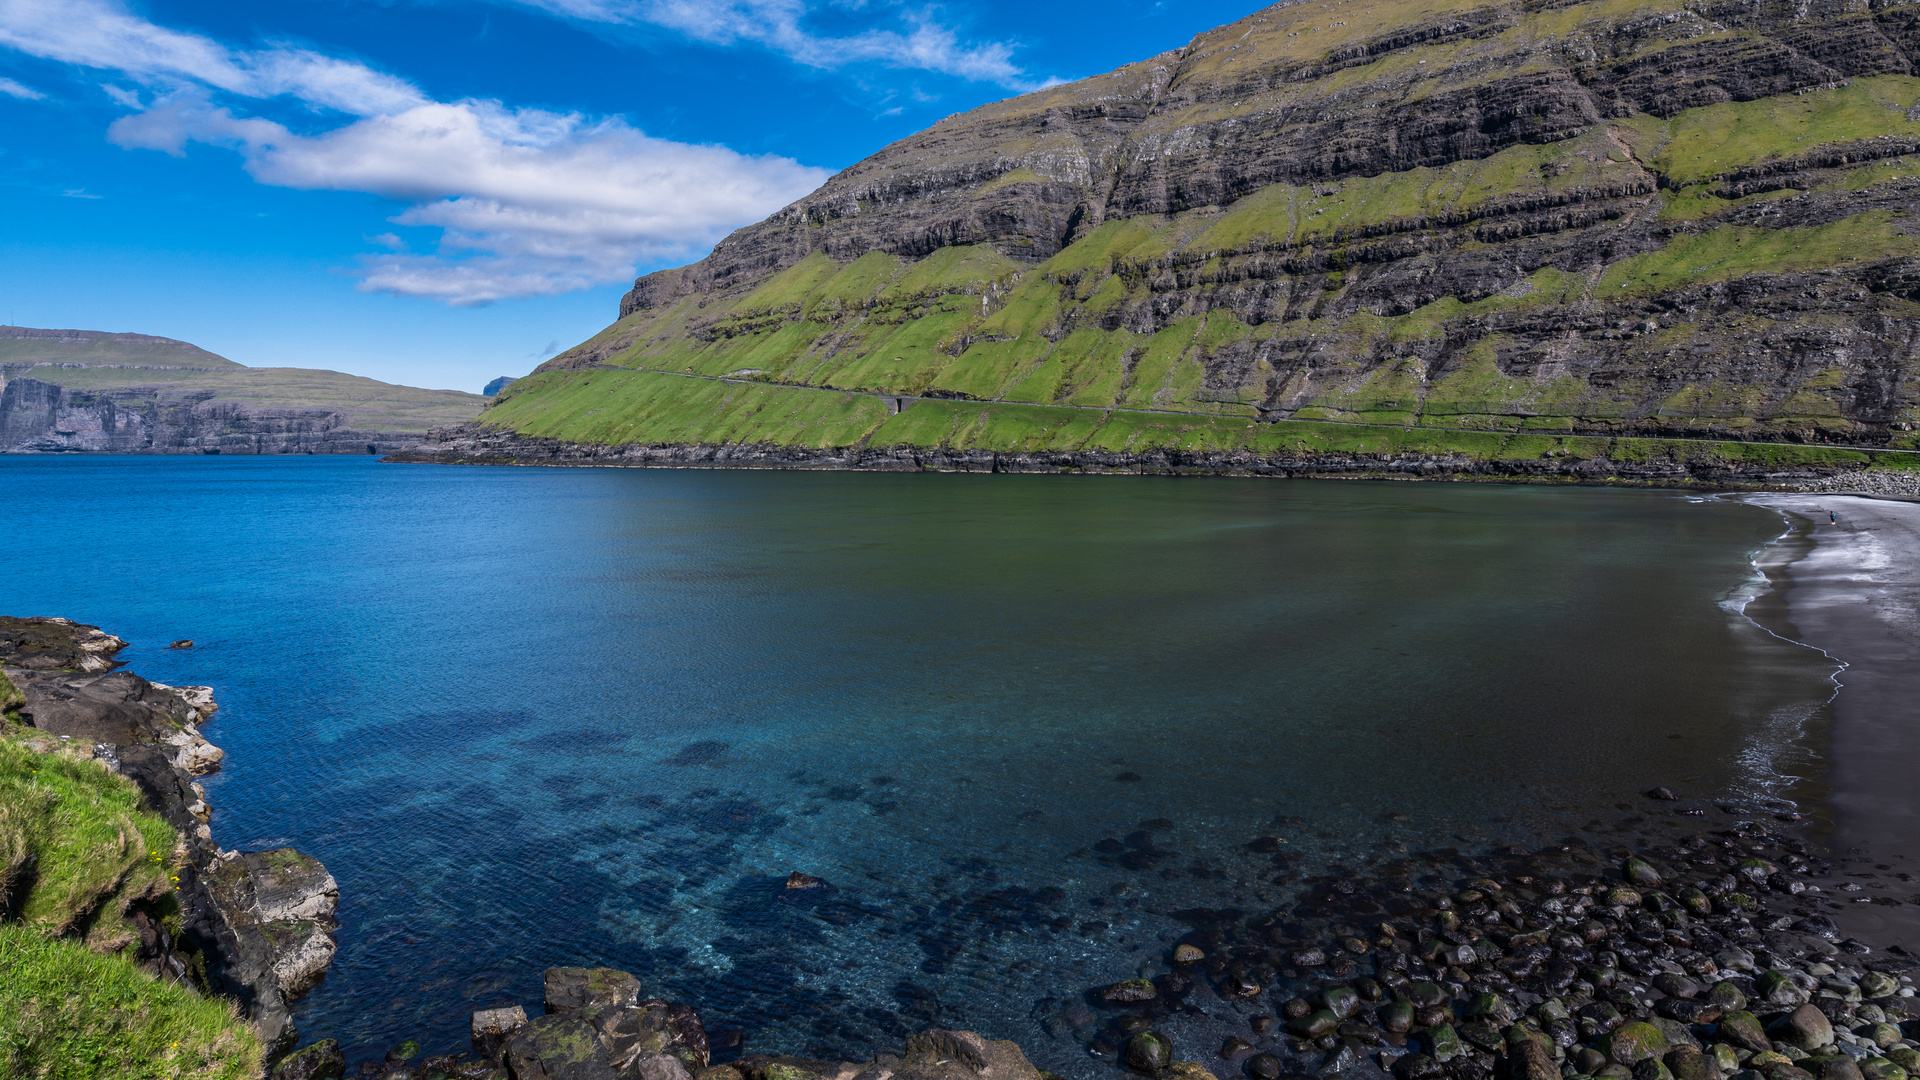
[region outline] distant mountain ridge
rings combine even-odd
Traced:
[[[388,454],[417,444],[430,428],[472,419],[485,401],[480,395],[398,386],[337,372],[294,368],[249,368],[184,341],[142,334],[0,326],[0,453],[325,453]]]
[[[1501,0],[1313,0],[1273,6],[1136,65],[954,115],[853,165],[790,207],[725,239],[705,260],[638,279],[612,326],[505,390],[472,430],[443,439],[445,457],[605,457],[600,448],[654,448],[657,460],[718,460],[751,446],[785,460],[918,462],[1015,455],[1034,468],[1131,468],[1165,455],[1312,470],[1314,462],[1413,454],[1562,472],[1654,456],[1684,473],[1714,438],[1769,445],[1753,461],[1864,461],[1831,448],[1913,449],[1920,440],[1920,5],[1913,0]]]
[[[91,366],[137,366],[154,365],[212,370],[239,370],[245,366],[181,340],[142,334],[7,326],[0,326],[0,366],[51,364],[77,364]]]

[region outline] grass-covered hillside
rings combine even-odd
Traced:
[[[211,452],[238,453],[333,452],[362,453],[410,445],[431,428],[473,419],[487,399],[478,394],[400,386],[328,370],[246,367],[182,341],[145,335],[0,327],[0,452]]]
[[[0,1076],[57,1080],[106,1077],[240,1080],[261,1074],[259,1039],[227,1001],[202,996],[187,986],[160,978],[136,962],[142,937],[141,920],[177,934],[179,914],[172,896],[178,837],[168,824],[143,810],[133,785],[90,759],[58,749],[56,743],[0,719],[0,879]],[[17,692],[0,673],[0,711],[20,704]]]
[[[1854,12],[1625,0],[1548,5],[1331,0],[1268,9],[1141,65],[960,114],[849,169],[799,204],[726,240],[703,262],[640,280],[615,325],[511,387],[481,419],[486,429],[577,443],[756,442],[795,446],[1001,445],[1035,450],[1386,443],[1410,449],[1646,448],[1637,440],[1710,440],[1902,450],[1920,447],[1920,8]],[[1814,461],[1828,451],[1752,451]]]

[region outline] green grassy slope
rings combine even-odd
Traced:
[[[239,369],[242,365],[183,341],[141,334],[44,330],[0,325],[0,366],[41,363],[113,364],[193,367],[216,369]]]
[[[91,761],[35,747],[18,728],[0,735],[0,1076],[57,1078],[132,1077],[246,1078],[260,1075],[261,1048],[252,1029],[237,1017],[232,1003],[202,997],[189,988],[159,980],[137,967],[127,953],[139,937],[126,917],[135,904],[178,931],[170,868],[179,838],[165,822],[142,810],[134,785]],[[7,682],[0,686],[0,709],[11,703]]]
[[[319,369],[236,367],[230,370],[188,371],[161,371],[122,367],[61,367],[41,365],[9,369],[10,377],[26,377],[72,389],[99,390],[156,387],[170,395],[209,391],[214,399],[264,409],[332,409],[345,415],[351,428],[368,431],[423,431],[430,427],[459,423],[472,419],[488,399],[480,395],[451,390],[433,390],[390,384],[359,376]]]
[[[1061,452],[1140,454],[1158,451],[1271,455],[1391,455],[1409,453],[1458,455],[1484,461],[1529,462],[1545,459],[1696,463],[1720,466],[1920,469],[1920,455],[1857,448],[1701,439],[1664,439],[1303,421],[1261,422],[1245,416],[994,402],[924,399],[891,416],[882,397],[821,388],[779,386],[654,372],[603,370],[542,372],[532,393],[517,395],[488,412],[487,424],[534,437],[607,444],[746,444],[766,442],[818,450],[853,446],[987,451],[1006,454]]]
[[[1606,119],[1549,141],[1512,145],[1443,165],[1261,187],[1223,205],[1107,219],[1044,260],[1017,259],[1003,244],[958,244],[915,258],[872,251],[844,263],[819,252],[747,285],[666,292],[513,387],[481,419],[485,427],[580,443],[771,443],[801,447],[916,445],[937,427],[941,446],[1109,447],[1168,437],[1250,449],[1323,436],[1271,420],[1331,422],[1384,429],[1366,437],[1437,451],[1519,444],[1532,435],[1631,440],[1647,436],[1920,449],[1920,213],[1920,78],[1889,73],[1742,101]],[[1155,130],[1274,116],[1258,109],[1277,96],[1346,93],[1355,101],[1403,102],[1526,70],[1534,44],[1687,12],[1677,1],[1604,0],[1509,13],[1511,24],[1471,40],[1442,35],[1367,59],[1353,49],[1478,5],[1353,0],[1271,9],[1195,41],[1180,78],[1239,88],[1193,105]],[[1068,107],[1092,91],[1061,87],[975,110],[965,122]],[[780,387],[928,396],[993,404],[968,411],[924,401],[893,418],[880,398],[781,392]],[[1239,83],[1243,49],[1305,66],[1295,83]],[[1497,288],[1467,282],[1430,294],[1420,281],[1461,266],[1500,268]],[[614,376],[607,367],[739,379],[760,385]],[[847,173],[872,184],[907,167],[881,154]],[[1707,29],[1648,44],[1648,54],[1694,39],[1738,41],[1742,32]],[[1044,180],[1023,165],[978,188],[990,193]],[[1052,145],[1043,139],[995,147],[1008,160],[1029,161]],[[1097,411],[1048,425],[1014,405]],[[1137,422],[1129,410],[1184,415]],[[1246,299],[1267,282],[1280,300]]]
[[[344,414],[349,428],[370,432],[419,432],[472,419],[488,399],[478,394],[395,385],[334,371],[296,368],[248,368],[185,342],[134,334],[27,330],[0,326],[0,388],[10,379],[27,378],[75,390],[116,392],[151,387],[165,399],[204,397],[256,409],[328,409]]]

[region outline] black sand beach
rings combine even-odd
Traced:
[[[1783,599],[1787,625],[1768,628],[1824,650],[1848,666],[1836,676],[1842,688],[1833,701],[1829,775],[1824,780],[1835,812],[1831,848],[1844,869],[1862,888],[1835,918],[1847,933],[1882,943],[1920,949],[1920,811],[1920,662],[1920,502],[1841,495],[1752,495],[1750,501],[1794,514],[1811,526],[1804,555],[1789,563]]]

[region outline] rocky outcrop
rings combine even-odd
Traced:
[[[135,916],[142,936],[137,959],[156,971],[236,1001],[272,1052],[289,1048],[296,1039],[287,1004],[318,981],[333,957],[337,884],[318,861],[290,849],[244,853],[222,850],[213,840],[205,791],[193,778],[217,770],[224,755],[197,730],[216,710],[210,688],[157,685],[120,668],[114,656],[126,643],[98,629],[64,619],[0,617],[0,668],[23,698],[15,715],[53,748],[93,759],[134,781],[148,809],[179,831],[185,851],[177,895],[181,912],[176,934],[161,919]]]
[[[1751,462],[1680,453],[1651,458],[1559,455],[1505,460],[1464,453],[1345,453],[1149,450],[1135,452],[1090,450],[1012,452],[941,447],[865,446],[815,448],[767,443],[736,445],[693,444],[613,445],[556,441],[471,426],[432,432],[427,441],[385,460],[400,462],[502,465],[578,465],[675,468],[738,468],[847,471],[1260,476],[1414,480],[1442,478],[1779,490],[1798,490],[1832,482],[1844,467]]]
[[[993,1040],[969,1031],[929,1030],[908,1038],[902,1053],[880,1053],[867,1062],[841,1063],[782,1055],[754,1054],[720,1066],[713,1063],[701,1017],[690,1006],[645,996],[639,980],[627,973],[607,968],[553,968],[545,971],[546,1012],[530,1020],[520,1005],[475,1011],[471,1057],[441,1055],[413,1063],[419,1045],[405,1042],[382,1061],[360,1065],[359,1075],[399,1080],[433,1076],[454,1080],[1045,1080],[1014,1042]],[[331,1080],[344,1074],[346,1064],[335,1041],[322,1040],[283,1060],[273,1080]],[[1194,1063],[1180,1062],[1164,1080],[1213,1080],[1213,1076]]]
[[[0,452],[74,452],[244,454],[371,454],[392,452],[418,442],[419,432],[355,430],[346,414],[334,409],[262,406],[222,399],[211,389],[141,386],[106,389],[72,389],[25,377],[8,380],[0,394]]]

